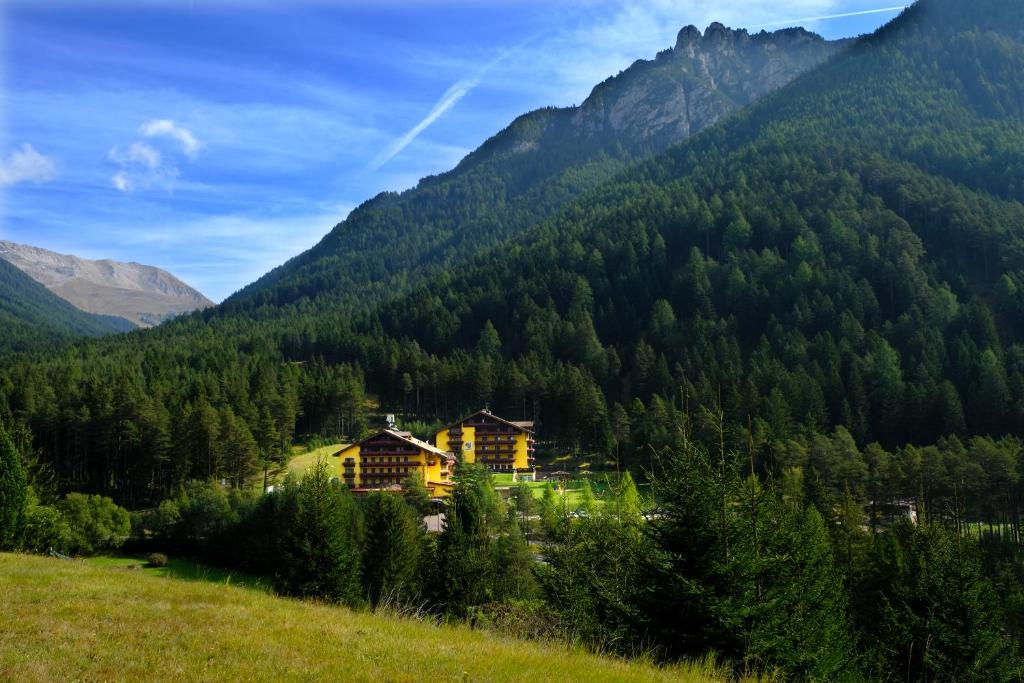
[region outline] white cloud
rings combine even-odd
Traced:
[[[203,144],[187,129],[177,126],[171,119],[154,119],[144,123],[139,127],[139,132],[146,137],[169,136],[177,140],[181,143],[184,152],[190,159],[194,159]]]
[[[21,182],[44,183],[57,178],[57,165],[53,158],[39,153],[32,145],[25,143],[16,151],[10,154],[0,165],[0,186],[14,185]]]
[[[108,153],[108,158],[119,165],[119,169],[111,179],[112,186],[123,192],[155,186],[161,187],[168,192],[173,192],[175,183],[180,174],[179,169],[171,164],[165,164],[162,152],[145,142],[135,141],[125,149],[115,145]],[[167,136],[181,143],[183,154],[193,159],[201,144],[188,130],[178,127],[171,120],[152,120],[142,124],[139,128],[140,133],[148,137]],[[170,150],[165,146],[163,150],[177,156],[177,151]]]
[[[110,150],[109,157],[111,160],[124,165],[135,164],[144,166],[150,169],[154,169],[161,165],[161,155],[159,151],[144,143],[136,142],[129,146],[128,151],[123,151],[116,146]]]
[[[120,191],[125,192],[129,191],[131,189],[131,185],[128,179],[127,174],[123,171],[119,171],[112,177],[111,181],[113,186]]]

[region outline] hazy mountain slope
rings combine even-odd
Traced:
[[[801,29],[751,35],[713,24],[703,36],[692,26],[681,30],[676,47],[660,53],[654,61],[639,61],[619,75],[600,84],[579,108],[544,109],[522,116],[467,157],[451,172],[422,180],[417,188],[398,195],[385,193],[359,207],[314,248],[268,274],[229,299],[221,312],[269,304],[279,306],[305,298],[317,298],[341,306],[365,309],[448,267],[457,267],[474,254],[524,230],[625,168],[629,163],[687,137],[785,83],[838,51],[843,43],[828,42]]]
[[[124,320],[96,316],[82,311],[56,296],[27,275],[4,260],[0,258],[0,350],[5,351],[26,349],[40,342],[47,342],[79,335],[95,336],[130,329],[132,325]]]
[[[171,274],[156,267],[108,260],[95,261],[49,251],[41,248],[0,240],[0,258],[16,266],[56,294],[82,310],[96,314],[121,317],[141,327],[149,327],[180,314],[212,306],[213,302]]]

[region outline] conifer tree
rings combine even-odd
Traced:
[[[12,440],[2,424],[0,424],[0,549],[11,549],[17,541],[24,525],[27,496],[27,481],[20,455],[16,449]]]
[[[282,540],[282,571],[278,579],[278,588],[285,594],[303,597],[317,597],[352,605],[360,604],[362,591],[360,581],[360,522],[355,504],[349,492],[338,484],[332,483],[327,462],[319,461],[303,478],[294,501],[287,532]]]
[[[370,603],[375,605],[391,601],[401,602],[413,598],[420,589],[421,579],[420,557],[423,550],[423,526],[418,514],[399,497],[389,493],[377,492],[367,496],[362,503],[366,539],[363,557],[364,584]]]
[[[424,483],[421,477],[414,474],[409,476],[404,480],[402,485],[405,502],[415,510],[421,516],[425,516],[432,513],[431,502],[431,496]]]
[[[623,475],[617,491],[617,505],[620,516],[624,521],[629,520],[638,520],[641,514],[641,509],[639,495],[635,482],[630,472],[626,471]]]
[[[580,500],[578,509],[587,515],[593,514],[595,507],[595,503],[592,486],[591,485],[589,479],[582,479],[580,491]]]

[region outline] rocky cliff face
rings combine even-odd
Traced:
[[[0,256],[64,299],[82,310],[92,313],[125,318],[140,327],[151,327],[177,315],[214,305],[205,296],[168,272],[152,266],[108,260],[95,261],[57,253],[36,247],[0,240]]]
[[[618,75],[600,83],[580,106],[566,109],[547,109],[526,114],[468,158],[466,162],[478,162],[482,153],[521,153],[541,151],[545,143],[572,137],[584,148],[615,145],[632,153],[656,153],[696,133],[817,66],[847,45],[850,41],[828,41],[802,28],[752,34],[713,22],[704,33],[692,25],[680,30],[675,46],[658,54],[654,60],[639,60]]]
[[[703,34],[694,26],[687,26],[680,31],[674,48],[661,53],[652,61],[638,61],[619,76],[597,86],[571,119],[582,136],[601,135],[613,132],[634,142],[661,149],[693,134],[764,95],[786,84],[802,73],[818,65],[841,48],[844,42],[831,42],[803,29],[792,29],[752,35],[745,30],[731,30],[719,23],[712,23]]]

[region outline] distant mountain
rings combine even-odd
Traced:
[[[7,261],[0,259],[0,351],[24,350],[45,343],[81,336],[97,336],[114,332],[122,332],[134,328],[127,320],[90,314],[80,310],[57,296]]]
[[[681,30],[675,47],[659,53],[653,61],[639,60],[622,73],[599,84],[579,107],[541,109],[521,116],[445,174],[423,179],[416,188],[400,194],[386,193],[364,203],[311,250],[281,266],[230,298],[220,312],[314,299],[365,311],[388,299],[547,218],[576,197],[614,177],[633,162],[666,149],[785,84],[838,52],[848,41],[829,42],[800,28],[752,35],[714,23],[703,34],[692,25]]]
[[[0,240],[0,257],[18,268],[59,296],[80,309],[91,313],[122,318],[139,327],[151,327],[177,315],[212,306],[212,302],[199,292],[169,273],[156,267],[108,260],[95,261],[49,251],[41,248]]]

